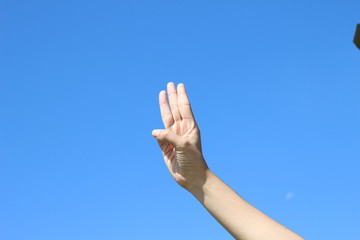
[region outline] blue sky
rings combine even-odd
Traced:
[[[356,24],[360,22],[360,1],[131,1],[68,1],[15,1],[3,0],[0,6],[0,238],[6,240],[181,239],[233,239],[230,235],[213,219],[191,195],[178,186],[167,171],[156,142],[151,135],[152,129],[162,127],[157,100],[159,91],[165,89],[167,82],[185,83],[202,136],[204,155],[211,169],[251,204],[307,239],[359,239],[360,165],[360,52],[352,42]]]

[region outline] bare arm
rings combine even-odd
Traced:
[[[162,151],[165,163],[169,171],[179,185],[191,192],[209,212],[234,238],[244,240],[300,240],[302,238],[296,234],[270,218],[249,204],[237,194],[214,174],[209,169],[202,154],[200,132],[193,115],[189,101],[183,84],[179,84],[176,89],[174,83],[169,83],[167,87],[169,99],[169,104],[165,91],[161,91],[159,95],[159,101],[162,119],[165,127],[165,130],[154,130],[152,134],[157,140]]]
[[[214,217],[234,238],[245,240],[255,239],[264,240],[299,240],[303,238],[276,222],[252,206],[242,198],[210,171],[208,169],[207,174],[207,177],[204,185],[193,190],[192,193]]]

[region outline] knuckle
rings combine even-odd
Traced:
[[[167,137],[169,134],[169,130],[167,129],[163,131],[163,137]]]
[[[184,107],[189,107],[190,105],[190,104],[185,102],[181,102],[180,104],[179,102],[179,106],[186,108]]]
[[[173,110],[173,108],[178,108],[178,104],[176,103],[171,103],[170,106]]]

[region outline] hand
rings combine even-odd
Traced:
[[[170,108],[165,91],[161,91],[159,95],[159,101],[162,120],[166,130],[153,130],[152,134],[157,140],[162,152],[166,166],[173,177],[179,185],[190,191],[194,188],[202,185],[205,180],[208,167],[203,157],[201,147],[200,132],[193,115],[191,108],[184,85],[179,83],[176,90],[174,83],[167,83],[167,90],[170,104]]]

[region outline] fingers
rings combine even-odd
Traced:
[[[191,107],[186,91],[184,84],[180,83],[176,90],[174,83],[170,82],[167,85],[168,96],[169,98],[169,103],[165,91],[161,91],[159,95],[159,102],[162,120],[165,128],[171,127],[174,123],[183,119],[195,121],[191,108]],[[168,106],[170,101],[170,107]]]
[[[169,97],[170,104],[171,110],[173,117],[174,121],[180,121],[181,119],[181,117],[178,106],[178,98],[177,91],[175,87],[174,83],[170,82],[167,85],[167,89]]]
[[[167,98],[166,93],[165,91],[161,91],[159,94],[159,102],[161,115],[163,123],[165,127],[165,128],[169,128],[174,122],[173,116],[170,110]]]
[[[184,84],[180,83],[177,87],[178,101],[178,106],[180,114],[182,118],[183,119],[194,120],[194,117],[192,112],[191,107],[185,88]]]

